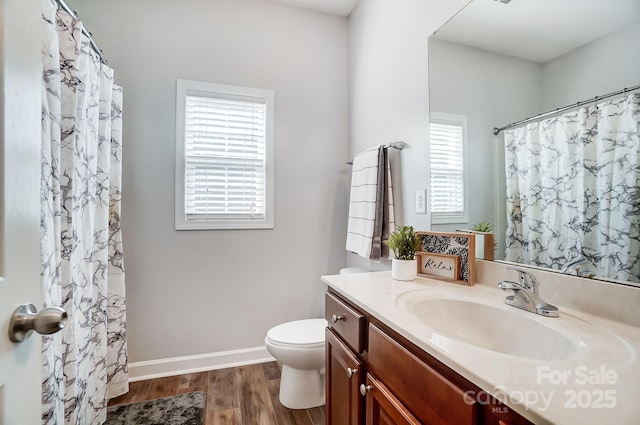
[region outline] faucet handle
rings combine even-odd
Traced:
[[[518,272],[519,276],[520,284],[531,291],[535,294],[537,293],[537,288],[539,284],[534,276],[527,271],[523,269],[511,266],[506,267],[517,272]]]
[[[506,291],[507,290],[511,290],[515,291],[527,289],[524,287],[519,283],[511,281],[505,281],[507,280],[504,281],[500,281],[497,286],[501,289]]]
[[[580,265],[585,263],[588,262],[587,258],[581,254],[578,255],[578,256],[571,260],[567,261],[565,265],[561,268],[560,272],[562,273],[569,274],[573,271],[575,270],[577,275],[578,274]]]

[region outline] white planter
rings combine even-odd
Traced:
[[[410,260],[406,260],[392,259],[392,265],[391,270],[392,278],[396,280],[406,281],[410,281],[416,279],[417,275],[417,259]]]

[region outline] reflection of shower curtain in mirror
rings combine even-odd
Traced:
[[[621,280],[640,281],[640,142],[638,133],[640,120],[640,94],[633,94],[510,130],[505,132],[505,155],[507,186],[507,227],[506,260],[559,269],[579,255],[585,256],[591,264],[582,266],[582,270],[592,270],[596,275]]]

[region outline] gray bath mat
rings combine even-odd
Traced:
[[[202,392],[192,392],[175,396],[129,404],[112,406],[108,408],[105,425],[204,425],[205,415],[206,393]]]

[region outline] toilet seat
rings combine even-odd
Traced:
[[[284,323],[271,328],[267,333],[266,340],[271,344],[283,347],[298,348],[316,348],[323,347],[325,343],[325,329],[327,326],[327,321],[324,319],[307,319]]]

